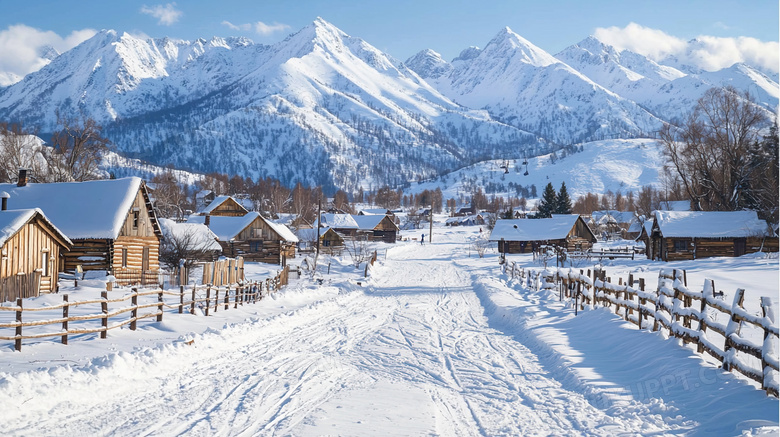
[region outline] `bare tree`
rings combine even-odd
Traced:
[[[110,141],[102,135],[102,128],[93,118],[84,118],[72,119],[61,117],[58,112],[58,124],[62,126],[61,130],[53,134],[51,144],[54,148],[53,161],[51,168],[51,178],[53,182],[76,181],[82,181],[100,178],[99,167],[103,154],[109,150]]]
[[[160,242],[159,259],[162,264],[172,270],[176,270],[180,267],[184,267],[188,272],[200,261],[214,260],[215,248],[207,236],[197,231],[194,226],[188,226],[184,224],[179,226],[176,232],[171,232],[169,228],[165,230],[164,239]]]
[[[687,195],[691,200],[695,210],[737,210],[745,205],[746,193],[758,170],[753,164],[751,148],[758,141],[760,129],[766,126],[765,111],[756,104],[748,93],[740,93],[732,87],[710,89],[699,100],[693,112],[678,129],[667,124],[661,131],[661,139],[668,157]]]
[[[344,242],[345,244],[345,249],[350,256],[351,259],[356,268],[360,266],[361,263],[368,260],[371,255],[366,238],[360,236],[356,236]]]
[[[32,132],[27,132],[21,124],[10,124],[3,122],[0,126],[0,182],[12,182],[16,180],[18,169],[23,168],[27,169],[38,178],[44,179],[48,171],[47,161],[44,148],[40,139]]]

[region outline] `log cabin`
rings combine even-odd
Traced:
[[[736,257],[761,251],[778,252],[778,238],[765,221],[759,219],[755,211],[655,211],[650,231],[643,233],[648,259],[666,261],[689,260],[712,257]]]
[[[542,245],[553,245],[568,251],[588,251],[597,240],[593,233],[582,218],[578,214],[570,215],[554,215],[550,218],[534,219],[519,219],[497,220],[488,240],[498,243],[498,249],[500,253],[533,253]]]
[[[188,218],[188,223],[204,223],[217,236],[223,255],[231,258],[242,256],[245,261],[255,261],[276,264],[285,265],[287,258],[295,258],[295,249],[299,239],[285,226],[266,219],[256,212],[250,212],[242,216],[211,216],[193,215]]]
[[[353,220],[358,224],[358,233],[366,236],[368,241],[382,241],[388,243],[395,243],[400,229],[388,215],[353,215]]]
[[[325,227],[319,229],[320,239],[320,252],[335,255],[340,254],[344,248],[344,238],[334,230],[331,228]],[[316,248],[317,232],[317,228],[298,229],[296,235],[301,243],[306,243],[306,249],[313,250]]]
[[[72,242],[55,226],[48,219],[40,209],[7,210],[7,197],[3,197],[3,206],[0,212],[0,302],[14,300],[18,297],[26,298],[38,296],[41,292],[45,293],[56,292],[58,275],[60,271],[62,254],[71,248]],[[1,195],[9,196],[4,191]]]
[[[320,226],[333,228],[338,233],[348,238],[354,238],[358,235],[359,226],[355,219],[355,215],[347,214],[321,213],[319,222],[315,223],[314,227]]]
[[[52,183],[27,183],[26,176],[20,173],[19,183],[15,184],[0,184],[0,190],[10,193],[9,208],[40,208],[53,224],[72,241],[72,249],[63,255],[62,271],[75,272],[79,267],[84,271],[104,271],[115,276],[119,285],[133,283],[156,283],[159,272],[159,248],[162,235],[144,182],[138,177],[80,182]]]
[[[231,196],[216,196],[213,201],[208,204],[203,210],[199,211],[199,215],[223,216],[244,217],[249,211],[244,206]]]

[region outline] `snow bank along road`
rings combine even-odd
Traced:
[[[263,319],[250,320],[195,336],[191,346],[180,341],[126,353],[116,353],[82,367],[63,367],[5,375],[0,386],[4,435],[324,435],[443,435],[447,436],[546,435],[674,435],[699,433],[700,417],[672,407],[655,398],[607,401],[593,394],[599,389],[584,389],[582,379],[572,378],[550,348],[523,345],[522,324],[512,320],[511,312],[533,307],[539,321],[551,315],[540,296],[524,296],[496,277],[496,262],[465,257],[462,239],[421,246],[409,243],[389,250],[388,257],[374,268],[371,279],[362,286],[344,284],[337,295],[299,309]],[[768,399],[758,390],[742,385],[752,403],[777,410],[777,403]],[[770,420],[746,425],[725,424],[734,433],[777,423]],[[702,399],[705,408],[717,414],[717,406]]]

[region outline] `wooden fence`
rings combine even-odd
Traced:
[[[663,329],[670,337],[679,338],[686,344],[695,344],[698,353],[706,353],[718,360],[725,371],[734,370],[759,383],[768,394],[778,397],[778,383],[771,373],[779,371],[776,343],[780,333],[776,324],[776,316],[769,297],[761,297],[762,317],[748,313],[744,307],[744,289],[737,289],[732,304],[728,305],[719,298],[724,294],[715,291],[714,280],[705,279],[701,292],[687,288],[687,276],[684,270],[659,271],[657,289],[647,292],[644,277],[636,281],[631,274],[624,285],[621,277],[616,285],[603,269],[576,273],[570,269],[562,269],[539,271],[520,268],[513,262],[504,265],[504,272],[512,278],[518,278],[537,288],[546,288],[558,292],[561,299],[573,299],[575,313],[587,305],[593,307],[598,305],[614,308],[615,313],[642,329],[657,331]],[[763,342],[758,344],[740,335],[744,325],[763,332]],[[737,352],[746,354],[760,360],[760,368],[756,369],[738,360]],[[717,321],[717,314],[723,314],[729,320],[725,324]],[[719,333],[719,341],[713,341],[710,332]],[[714,312],[715,317],[707,317]]]
[[[240,257],[223,259],[208,263],[204,263],[203,268],[203,274],[202,283],[208,283],[219,286],[229,284],[233,284],[243,280],[244,276],[244,258]]]
[[[0,279],[0,302],[12,302],[20,298],[38,297],[40,291],[41,271],[36,271],[30,274],[23,274],[23,273]]]
[[[36,308],[24,307],[22,297],[16,299],[16,306],[6,307],[0,305],[0,311],[12,311],[17,315],[14,323],[0,323],[0,329],[15,329],[15,335],[0,335],[0,340],[14,341],[14,346],[17,351],[21,350],[23,340],[51,337],[60,337],[63,344],[68,344],[68,336],[80,334],[100,333],[100,338],[107,338],[108,331],[130,324],[130,330],[136,330],[137,322],[142,319],[154,317],[160,323],[166,308],[182,314],[186,310],[191,314],[197,314],[197,308],[206,316],[221,309],[228,310],[231,305],[235,308],[246,303],[255,303],[288,283],[289,268],[285,267],[279,274],[262,282],[240,283],[222,286],[206,285],[194,286],[190,289],[180,286],[178,291],[155,290],[141,291],[132,287],[132,292],[121,297],[108,299],[108,291],[102,291],[100,299],[70,302],[67,294],[63,295],[62,304]],[[100,313],[71,315],[71,309],[89,305],[95,306],[100,303]],[[59,325],[62,329],[28,334],[24,334],[23,329],[47,325]],[[71,322],[88,322],[99,321],[100,325],[83,327],[84,323],[77,327],[70,326]],[[157,296],[155,301],[139,304],[138,298]],[[28,320],[28,313],[43,314],[47,316]],[[51,311],[61,312],[61,317],[51,318]],[[109,304],[114,304],[116,308],[109,310]]]

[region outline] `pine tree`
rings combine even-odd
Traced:
[[[548,183],[544,190],[542,197],[538,205],[538,211],[536,217],[539,218],[550,218],[556,211],[557,195],[555,190],[552,185],[552,183]]]
[[[554,212],[556,214],[572,214],[573,209],[571,200],[568,194],[565,183],[563,181],[561,187],[556,199],[556,204]]]

